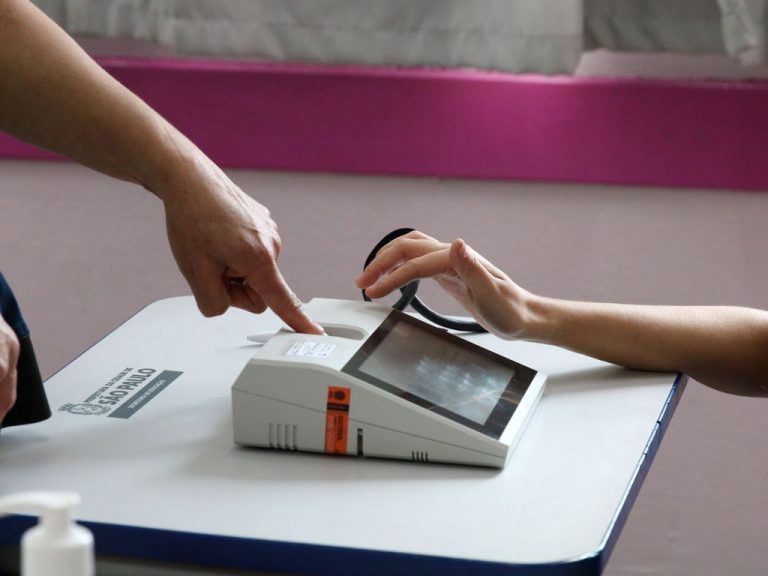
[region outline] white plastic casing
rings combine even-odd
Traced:
[[[282,330],[258,347],[234,384],[232,389],[234,442],[241,445],[287,450],[327,452],[326,431],[329,388],[348,388],[350,392],[346,445],[341,454],[497,467],[503,467],[510,451],[519,437],[543,390],[545,375],[537,374],[498,440],[346,373],[342,369],[391,312],[391,308],[378,304],[338,300],[314,299],[305,307],[309,315],[326,328],[327,336],[310,336]],[[286,355],[291,348],[298,354]]]

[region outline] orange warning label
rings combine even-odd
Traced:
[[[351,388],[329,386],[328,389],[326,417],[325,452],[339,454],[347,454],[348,425]]]

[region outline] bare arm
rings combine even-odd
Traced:
[[[281,239],[267,209],[245,194],[190,141],[92,61],[72,39],[27,0],[0,0],[0,129],[39,146],[58,152],[105,174],[142,185],[164,201],[169,241],[175,258],[193,292],[201,312],[209,316],[223,313],[231,304],[258,313],[269,307],[294,329],[305,332],[321,332],[321,328],[310,321],[276,265]]]
[[[173,176],[175,162],[190,163],[199,152],[140,100],[105,72],[62,30],[27,0],[0,0],[0,79],[0,128],[22,139],[62,154],[106,174],[143,185],[162,198]],[[173,162],[167,163],[169,155],[173,156]]]
[[[471,314],[488,330],[503,338],[535,341],[559,346],[609,362],[637,369],[660,371],[682,371],[708,386],[730,393],[751,396],[768,396],[768,312],[738,307],[672,307],[578,302],[540,297],[522,289],[497,268],[459,240],[446,244],[416,232],[394,241],[384,248],[359,278],[357,284],[372,297],[381,297],[416,278],[434,277]]]
[[[532,339],[560,346],[613,363],[639,369],[662,371],[680,371],[711,387],[727,392],[747,396],[768,396],[768,311],[734,307],[660,306],[573,302],[535,297],[529,305],[539,312],[533,315],[540,319],[528,326]]]

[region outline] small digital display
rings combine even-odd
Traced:
[[[535,376],[536,371],[394,309],[387,318],[343,369],[347,373],[488,435],[498,439]]]

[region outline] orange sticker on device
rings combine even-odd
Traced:
[[[337,454],[347,454],[348,423],[351,389],[343,387],[336,387],[330,386],[328,390],[326,414],[325,452]]]

